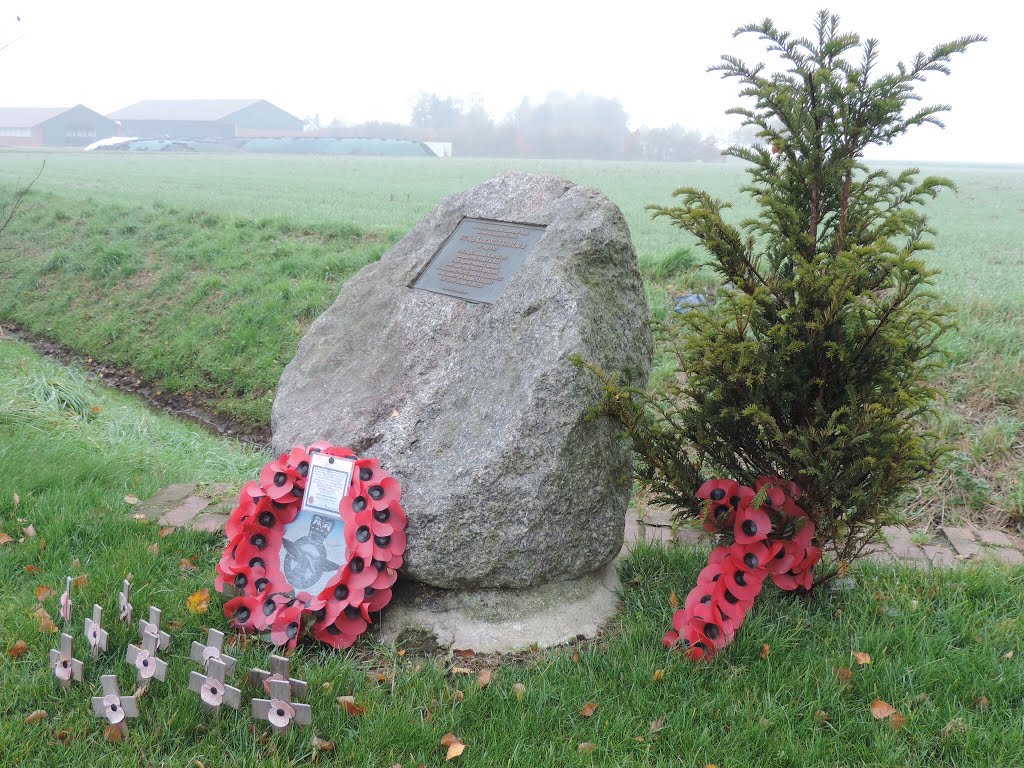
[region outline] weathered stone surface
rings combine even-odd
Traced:
[[[344,285],[335,303],[314,322],[280,380],[272,416],[275,451],[323,437],[377,458],[403,483],[403,503],[409,515],[405,576],[436,587],[525,587],[593,572],[611,561],[621,548],[630,484],[630,454],[615,424],[606,417],[586,418],[601,394],[593,376],[568,360],[575,353],[638,387],[646,384],[652,347],[645,297],[626,223],[617,207],[597,190],[550,177],[509,172],[443,201],[378,262],[365,267]],[[409,288],[464,216],[545,225],[547,230],[493,306]]]

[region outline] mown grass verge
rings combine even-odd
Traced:
[[[385,766],[445,765],[444,734],[453,732],[467,744],[459,766],[567,766],[622,765],[680,766],[951,765],[1019,766],[1024,758],[1024,647],[1024,572],[987,565],[928,571],[867,565],[856,571],[855,590],[795,600],[766,590],[734,645],[712,664],[691,664],[661,647],[660,638],[670,619],[669,592],[684,593],[692,585],[705,557],[688,549],[639,548],[622,566],[624,611],[599,643],[506,659],[417,658],[367,640],[346,654],[302,646],[292,658],[293,672],[311,683],[312,727],[277,738],[247,714],[253,690],[243,687],[243,711],[208,718],[187,686],[189,645],[211,626],[225,628],[215,592],[209,614],[189,614],[186,597],[211,583],[219,539],[181,529],[161,538],[155,525],[133,520],[124,494],[144,496],[169,481],[240,481],[254,472],[263,456],[154,413],[10,342],[0,342],[0,529],[15,540],[0,547],[0,691],[0,766],[255,765],[327,764]],[[131,690],[134,675],[123,656],[137,631],[114,622],[116,590],[130,572],[137,611],[156,603],[174,630],[168,682],[146,694],[126,744],[107,743],[89,705],[102,673],[117,673],[123,690]],[[85,684],[64,692],[47,668],[47,651],[58,637],[38,629],[35,590],[42,585],[56,590],[41,605],[57,620],[57,598],[65,575],[89,577],[75,592],[74,630],[82,659],[81,620],[94,601],[105,607],[111,650],[97,661],[86,660]],[[267,663],[268,647],[257,642],[230,646],[242,672]],[[901,729],[873,718],[869,708],[876,698],[891,703],[908,721]],[[335,696],[351,694],[366,713],[354,718],[335,703]],[[453,667],[494,667],[488,687]],[[312,737],[335,742],[333,752],[317,754]],[[13,658],[5,652],[21,638],[29,652]],[[871,664],[858,667],[851,652],[870,653]],[[39,723],[23,722],[37,708],[49,715]],[[181,558],[195,558],[196,571],[181,571]],[[590,719],[579,712],[590,701],[598,706]],[[835,674],[836,669],[853,669],[848,684]],[[37,535],[17,542],[30,523]]]
[[[35,196],[4,233],[4,252],[17,254],[15,268],[4,278],[0,295],[0,316],[87,356],[133,370],[153,388],[202,397],[209,406],[247,428],[268,425],[273,388],[308,324],[332,302],[342,283],[359,268],[380,257],[391,238],[349,225],[300,226],[278,219],[253,219],[198,211],[161,204],[123,205],[45,193]]]

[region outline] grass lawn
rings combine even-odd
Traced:
[[[701,257],[693,242],[661,220],[652,221],[644,206],[669,202],[672,189],[685,184],[704,187],[736,204],[737,219],[753,210],[735,191],[745,178],[740,165],[460,159],[362,158],[58,152],[3,152],[0,189],[31,178],[45,158],[47,165],[33,195],[0,241],[0,320],[13,321],[96,359],[134,368],[143,380],[164,391],[197,394],[246,427],[267,425],[276,381],[311,319],[331,302],[343,280],[384,251],[443,197],[508,168],[553,173],[599,187],[622,208],[632,231],[654,316],[671,320],[671,295],[714,289],[715,277],[697,265]],[[989,526],[1024,525],[1024,167],[941,165],[923,169],[954,178],[961,190],[928,204],[938,244],[927,260],[943,271],[937,281],[940,297],[956,307],[960,327],[944,341],[951,360],[937,382],[947,398],[933,426],[954,448],[933,480],[909,491],[906,505],[920,525],[975,519]],[[658,355],[654,382],[676,374],[668,356]]]
[[[204,638],[207,625],[226,628],[215,592],[210,614],[192,615],[185,598],[211,583],[219,539],[180,529],[161,539],[154,524],[133,520],[124,495],[146,496],[168,482],[239,481],[254,474],[264,457],[161,415],[40,358],[19,345],[0,340],[0,529],[15,540],[0,546],[0,620],[4,652],[23,639],[30,649],[20,657],[0,656],[0,766],[229,765],[288,765],[315,761],[359,766],[445,765],[442,736],[454,732],[468,746],[454,766],[571,766],[612,765],[690,766],[959,765],[1016,766],[1024,763],[1024,572],[989,565],[930,571],[867,565],[856,571],[855,590],[800,600],[765,591],[735,643],[712,664],[692,664],[663,649],[659,640],[670,619],[669,593],[686,594],[704,560],[688,549],[639,548],[622,566],[624,611],[595,645],[528,655],[518,660],[413,657],[367,639],[346,654],[301,647],[291,660],[294,674],[311,682],[312,727],[275,739],[247,714],[252,691],[243,687],[243,711],[209,719],[187,686],[190,642]],[[124,693],[135,678],[123,656],[136,631],[114,622],[116,590],[130,572],[136,612],[156,603],[174,630],[168,682],[146,694],[126,744],[108,744],[88,702],[104,673],[117,673]],[[47,653],[58,637],[38,629],[36,589],[54,588],[42,605],[54,618],[65,575],[89,577],[75,592],[74,630],[79,658],[84,658],[80,623],[94,601],[105,607],[111,650],[96,662],[86,658],[86,684],[64,692],[47,668]],[[231,647],[242,671],[267,664],[267,646],[257,642]],[[908,721],[901,729],[873,719],[869,707],[877,698],[891,703]],[[458,666],[495,667],[489,686],[481,690],[476,675],[453,672]],[[366,714],[354,718],[335,704],[335,696],[352,694]],[[312,737],[335,742],[334,752],[317,754]],[[24,718],[35,709],[47,710],[47,720],[27,725]],[[872,655],[868,666],[854,664],[853,650]],[[196,558],[197,571],[180,571],[181,559]],[[591,718],[579,713],[591,701],[598,705]],[[37,535],[17,542],[29,523]],[[853,669],[848,683],[833,670]],[[525,686],[521,701],[513,686]]]

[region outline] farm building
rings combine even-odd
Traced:
[[[113,121],[82,105],[67,108],[20,108],[0,107],[0,146],[24,146],[73,147],[84,146],[117,133],[117,126]]]
[[[295,135],[303,130],[303,121],[264,100],[158,100],[142,101],[107,116],[121,124],[121,135],[136,137],[184,139]]]

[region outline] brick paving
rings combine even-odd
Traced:
[[[926,567],[951,567],[964,562],[993,559],[1011,566],[1024,566],[1024,538],[998,530],[991,530],[946,526],[934,531],[912,531],[904,527],[888,526],[883,528],[884,540],[871,546],[868,558],[882,562],[905,563]],[[208,484],[193,483],[169,486],[135,507],[135,514],[157,521],[163,526],[183,527],[222,535],[227,517],[237,498],[237,490],[224,483]],[[639,541],[664,545],[674,542],[710,550],[711,539],[701,530],[683,525],[673,532],[670,509],[653,505],[646,508],[642,516],[632,507],[626,515],[623,554]]]

